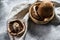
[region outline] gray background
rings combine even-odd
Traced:
[[[39,25],[32,22],[30,18],[28,21],[28,31],[26,35],[25,40],[60,40],[60,7],[56,7],[55,10],[55,14],[56,14],[53,20],[52,21],[45,25]],[[27,1],[27,3],[32,3],[36,1],[34,0],[0,0],[0,40],[9,40],[9,38],[7,34],[7,24],[6,26],[8,18],[9,15],[13,16],[13,14],[9,13],[12,7],[18,3],[20,3],[24,1]],[[58,2],[59,4],[60,1],[58,0],[52,0]]]

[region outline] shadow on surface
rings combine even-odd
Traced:
[[[9,37],[7,33],[4,33],[0,35],[0,40],[9,40]]]
[[[59,17],[58,19],[56,16],[55,14],[55,16],[52,21],[51,21],[47,24],[42,25],[44,24],[39,24],[41,25],[34,23],[29,17],[28,24],[28,28],[29,32],[31,35],[32,36],[43,37],[41,36],[48,35],[51,31],[51,27],[58,27],[56,26],[60,25]]]

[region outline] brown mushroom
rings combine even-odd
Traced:
[[[37,2],[31,6],[29,11],[30,13],[30,17],[34,22],[39,24],[40,23],[44,24],[49,22],[49,21],[53,19],[54,15],[54,4],[51,2]]]
[[[8,32],[13,36],[21,37],[24,33],[25,29],[25,26],[20,22],[22,21],[16,20],[15,21],[11,21],[8,26],[10,26],[8,28]]]

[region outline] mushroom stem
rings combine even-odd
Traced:
[[[17,30],[15,29],[19,27],[19,25],[16,21],[13,25],[14,30]]]

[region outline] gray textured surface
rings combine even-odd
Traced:
[[[28,22],[28,31],[26,35],[25,40],[60,40],[60,7],[56,7],[58,8],[55,8],[55,13],[56,15],[54,19],[49,23],[45,25],[38,25],[34,23],[29,19]],[[0,40],[9,40],[9,38],[7,34],[7,24],[6,26],[7,22],[7,21],[9,17],[7,16],[13,16],[13,14],[9,13],[13,6],[17,4],[18,3],[22,2],[22,0],[0,0]],[[59,0],[53,0],[59,2],[60,2]],[[32,3],[34,0],[33,1],[30,0]],[[23,0],[26,1],[28,0]],[[27,1],[27,3],[28,3],[28,2]]]

